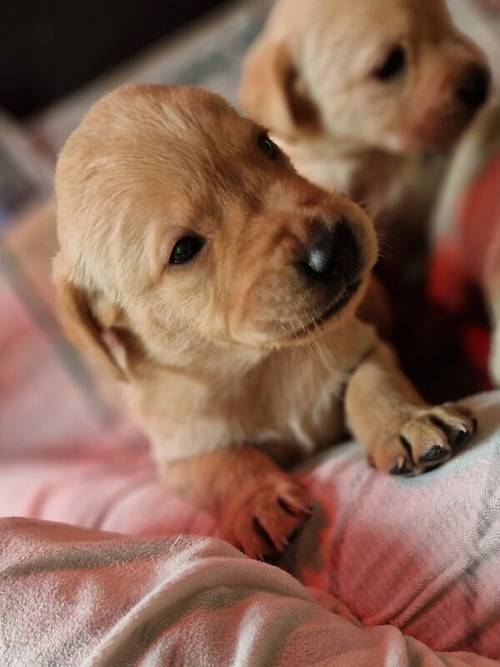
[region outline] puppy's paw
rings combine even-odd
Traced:
[[[306,519],[312,512],[313,502],[307,490],[296,481],[280,471],[269,472],[263,479],[250,480],[239,492],[236,497],[228,499],[227,505],[222,511],[220,530],[221,537],[235,546],[252,558],[263,559],[283,552]]]
[[[399,426],[398,430],[394,435],[372,447],[369,453],[369,459],[375,468],[393,475],[414,476],[435,468],[447,461],[453,453],[471,439],[477,428],[477,421],[471,411],[460,405],[450,403],[442,406],[418,410]]]

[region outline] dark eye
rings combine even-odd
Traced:
[[[169,260],[169,264],[185,264],[195,257],[200,251],[205,243],[204,239],[198,236],[185,236],[176,243],[173,249]]]
[[[267,158],[271,161],[276,161],[281,155],[281,151],[274,141],[272,141],[266,132],[262,132],[258,138],[258,143],[260,148]]]
[[[381,81],[388,81],[394,78],[402,72],[406,65],[406,53],[402,46],[394,46],[391,50],[383,63],[373,71],[373,75]]]

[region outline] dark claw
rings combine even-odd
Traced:
[[[253,519],[253,526],[255,531],[262,541],[265,546],[266,553],[276,553],[281,551],[280,549],[276,548],[271,538],[263,527],[258,519],[255,516]]]
[[[299,524],[292,532],[292,533],[287,536],[288,544],[289,545],[293,543],[300,533],[304,526],[304,524]]]
[[[288,504],[285,499],[281,498],[283,497],[278,497],[278,505],[288,514],[292,516],[296,516],[296,514]]]
[[[296,511],[294,508],[293,510],[284,498],[278,497],[278,504],[285,512],[291,516],[297,517],[306,516],[310,516],[314,511],[314,505],[310,505],[301,509],[302,510]]]
[[[448,450],[438,445],[435,445],[422,456],[419,461],[423,463],[433,463],[442,461],[448,457],[450,453]]]
[[[413,455],[411,445],[409,441],[403,436],[400,436],[400,442],[406,451],[411,461],[412,459],[413,461]]]
[[[394,468],[390,470],[390,474],[394,476],[402,476],[409,475],[413,474],[413,470],[409,467],[407,462],[406,461],[401,465],[395,466]]]
[[[456,436],[454,441],[454,445],[457,447],[461,447],[471,438],[472,434],[467,431],[460,431]]]

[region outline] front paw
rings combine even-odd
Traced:
[[[369,459],[376,469],[396,475],[414,476],[435,468],[447,461],[455,451],[467,443],[473,436],[477,429],[477,421],[471,411],[460,405],[450,403],[438,407],[418,409],[410,416],[397,426],[397,430],[387,438],[374,444],[369,450]]]
[[[240,489],[236,496],[228,499],[227,506],[222,509],[220,524],[220,536],[252,558],[263,559],[283,552],[290,541],[312,511],[313,502],[306,489],[298,482],[279,470],[265,474],[264,478],[253,480]]]

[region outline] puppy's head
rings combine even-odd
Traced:
[[[245,65],[240,96],[243,105],[253,118],[267,126],[279,137],[291,141],[311,135],[328,135],[337,140],[357,147],[380,148],[396,152],[437,150],[449,146],[466,127],[487,98],[490,85],[490,72],[480,51],[453,26],[443,0],[307,0],[279,0],[267,26],[250,52]]]
[[[361,298],[364,282],[376,259],[376,241],[371,223],[362,210],[345,198],[327,194],[301,178],[260,126],[239,116],[222,98],[196,88],[144,86],[123,88],[99,101],[68,141],[59,159],[56,177],[60,252],[55,261],[55,278],[69,335],[81,346],[91,348],[121,376],[123,369],[113,352],[116,340],[130,357],[148,358],[157,363],[202,363],[208,347],[220,351],[226,346],[259,350],[302,343],[330,328],[352,311]]]

